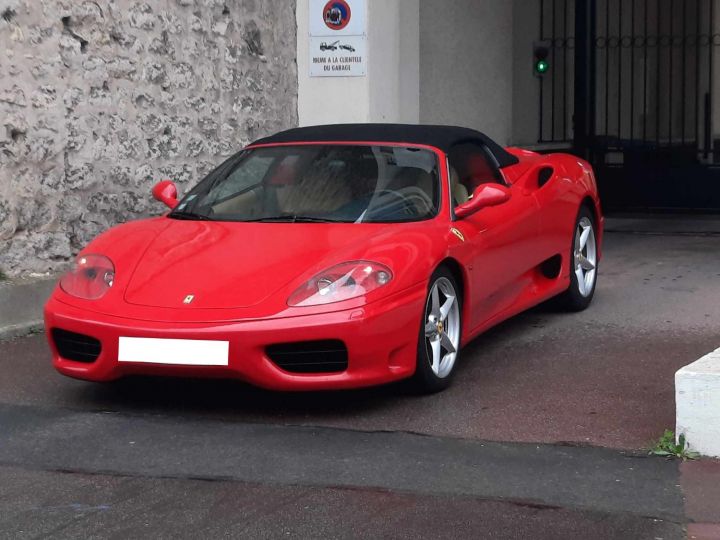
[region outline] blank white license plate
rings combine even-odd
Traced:
[[[190,340],[119,337],[118,361],[125,363],[142,363],[172,365],[203,366],[228,366],[229,360],[229,342],[225,341]]]

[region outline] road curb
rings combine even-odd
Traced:
[[[30,279],[20,279],[0,282],[0,340],[8,339],[21,336],[43,328],[43,307],[50,295],[56,283],[56,276]]]
[[[685,436],[690,449],[709,457],[720,458],[720,348],[681,369],[675,374],[676,403],[676,434]]]

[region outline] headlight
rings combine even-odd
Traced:
[[[330,304],[363,296],[389,283],[393,278],[390,268],[378,263],[365,261],[352,261],[335,266],[317,275],[307,282],[292,294],[288,300],[288,305],[292,307],[303,307]]]
[[[75,262],[74,268],[64,275],[60,281],[60,287],[68,294],[82,299],[95,300],[103,297],[113,285],[115,274],[115,269],[111,260],[107,256],[90,254],[78,256]]]

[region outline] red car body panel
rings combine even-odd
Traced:
[[[93,381],[106,381],[133,374],[202,377],[230,377],[275,390],[341,389],[381,384],[409,377],[414,373],[419,333],[430,275],[443,262],[457,271],[463,293],[463,345],[488,328],[566,290],[570,283],[570,253],[576,218],[583,203],[595,212],[600,247],[603,221],[593,172],[587,163],[573,156],[560,154],[542,155],[514,148],[507,150],[520,161],[501,170],[512,194],[508,202],[456,221],[450,205],[450,185],[446,154],[438,148],[413,144],[437,153],[442,183],[441,207],[433,220],[398,224],[245,223],[209,221],[177,221],[164,216],[120,225],[101,235],[82,252],[108,255],[116,265],[116,280],[107,294],[98,300],[81,300],[57,287],[45,308],[46,327],[56,369],[65,375]],[[298,287],[320,271],[345,261],[370,260],[391,267],[395,277],[388,285],[359,298],[324,306],[289,307],[286,300]],[[229,366],[213,367],[118,363],[119,337],[133,337],[229,341]],[[348,369],[340,374],[294,374],[282,370],[267,357],[266,348],[274,344],[333,339],[344,342],[348,350]],[[81,363],[62,358],[50,332],[55,328],[95,337],[103,346],[96,362]],[[549,279],[539,270],[542,263],[558,255],[562,261],[560,276]],[[552,169],[552,177],[541,186],[538,179],[542,169]],[[386,142],[365,141],[351,144],[391,146]],[[312,141],[307,144],[349,144],[335,141]],[[182,299],[191,293],[196,300],[185,306]]]

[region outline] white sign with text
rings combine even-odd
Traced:
[[[363,36],[347,36],[336,40],[326,37],[310,37],[310,77],[357,77],[366,75],[367,38]]]
[[[310,77],[361,77],[367,74],[367,40],[366,17],[366,0],[310,0],[310,37],[309,41]]]

